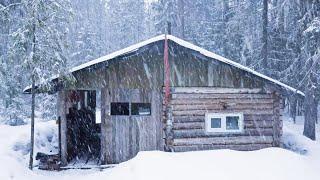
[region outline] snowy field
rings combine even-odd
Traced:
[[[206,179],[232,180],[236,179],[257,180],[271,180],[275,179],[284,180],[320,180],[320,141],[313,142],[302,136],[303,123],[299,121],[296,125],[286,121],[284,123],[284,133],[283,140],[284,146],[295,151],[295,152],[279,148],[270,148],[257,151],[245,152],[226,150],[219,150],[196,152],[179,153],[151,152],[140,152],[134,159],[123,163],[112,169],[98,170],[68,170],[57,172],[52,172],[37,170],[32,171],[28,170],[29,125],[19,126],[14,127],[5,125],[0,125],[0,180],[7,180],[12,179],[25,180],[32,179],[36,180],[55,179],[75,179],[80,180],[84,179],[107,180],[154,180],[181,179],[185,180]],[[36,151],[57,153],[57,139],[56,130],[57,126],[54,121],[37,123],[36,128]],[[320,137],[320,125],[317,126],[318,140]]]

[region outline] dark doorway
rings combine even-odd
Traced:
[[[99,163],[100,151],[100,140],[101,128],[100,124],[96,124],[96,91],[92,90],[79,90],[73,91],[69,94],[69,100],[72,104],[67,113],[67,157],[69,163],[86,163],[91,162]]]

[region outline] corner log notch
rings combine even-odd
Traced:
[[[174,150],[173,145],[174,147],[174,139],[173,126],[172,111],[172,107],[168,106],[165,106],[164,109],[164,123],[165,145],[164,150],[168,152],[173,152]]]
[[[272,96],[273,98],[273,132],[273,146],[276,147],[280,147],[282,128],[283,127],[282,123],[283,123],[280,119],[280,102],[281,98],[279,93],[273,92]]]

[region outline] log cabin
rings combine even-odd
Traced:
[[[99,164],[115,164],[131,159],[140,151],[151,151],[155,150],[173,152],[180,152],[202,150],[228,149],[248,151],[271,147],[279,147],[282,130],[281,110],[283,99],[286,95],[294,93],[300,96],[305,96],[302,92],[244,66],[171,35],[160,35],[155,37],[70,69],[71,73],[75,79],[75,83],[69,84],[63,82],[63,78],[56,76],[52,78],[52,85],[48,93],[58,93],[57,108],[57,113],[59,121],[60,156],[63,165],[84,158],[98,160]],[[32,88],[26,87],[23,92],[30,93]],[[38,86],[37,92],[44,93]]]

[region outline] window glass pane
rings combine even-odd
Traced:
[[[239,128],[239,116],[227,116],[226,119],[226,129],[229,130],[238,130]]]
[[[134,115],[151,115],[151,104],[149,103],[132,103],[131,106],[131,114]]]
[[[221,128],[221,118],[211,118],[211,128]]]
[[[129,103],[111,103],[111,115],[129,115]]]

